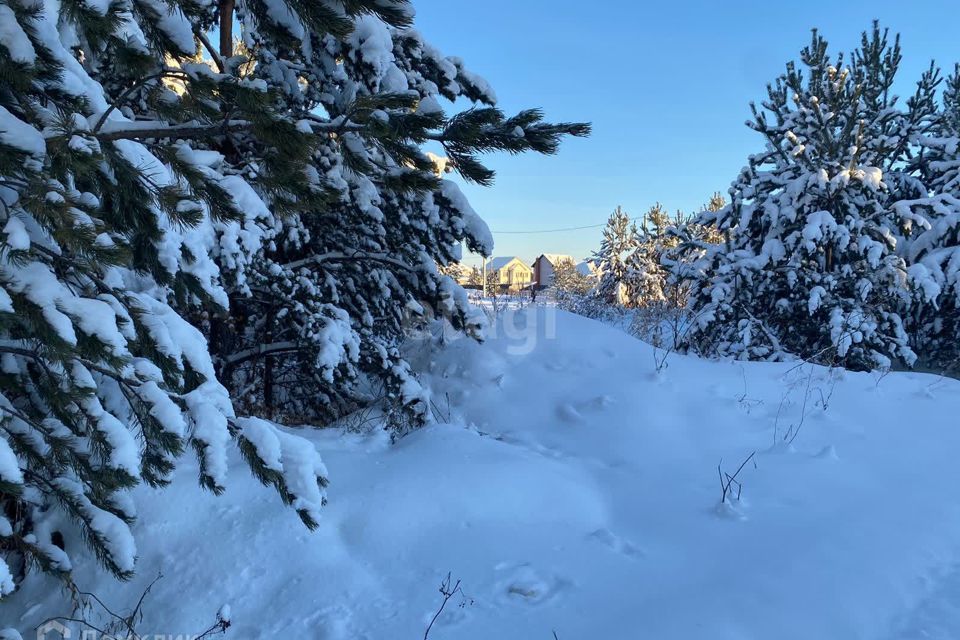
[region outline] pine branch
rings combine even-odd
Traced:
[[[94,134],[98,139],[107,140],[158,138],[172,138],[199,139],[226,135],[231,132],[249,131],[255,124],[246,120],[226,120],[220,123],[210,124],[181,124],[171,125],[158,121],[150,121],[127,123],[119,123],[114,127],[109,127]]]
[[[379,253],[367,253],[358,251],[351,254],[340,252],[332,252],[321,254],[284,264],[282,268],[293,270],[303,267],[325,262],[346,261],[365,261],[378,262],[391,265],[409,271],[415,271],[414,267],[402,261],[385,254]]]
[[[142,121],[117,124],[94,133],[98,139],[105,140],[161,138],[201,139],[226,135],[232,132],[249,131],[259,124],[242,118],[207,124],[189,123],[170,125],[160,121]],[[341,123],[323,120],[317,117],[311,117],[310,128],[316,132],[327,132],[336,134],[346,132],[364,132],[368,127],[354,123]]]
[[[285,353],[298,351],[301,347],[301,343],[292,341],[285,341],[276,343],[261,345],[242,351],[236,353],[224,359],[225,364],[229,366],[235,366],[246,361],[280,353]]]
[[[130,87],[119,96],[104,112],[98,120],[92,131],[95,136],[102,128],[107,121],[110,114],[122,104],[137,90],[145,86],[148,82],[166,77],[179,76],[187,77],[187,74],[181,70],[173,69],[165,69],[163,71],[144,77]]]
[[[194,34],[204,47],[208,54],[220,73],[225,73],[226,69],[223,61],[218,51],[215,49],[204,31],[197,26],[193,26]]]

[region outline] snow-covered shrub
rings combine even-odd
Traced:
[[[580,295],[584,295],[590,292],[594,288],[595,280],[594,278],[581,272],[573,261],[568,259],[560,259],[554,266],[554,270],[553,287],[559,296],[560,293],[568,293]]]
[[[611,304],[593,292],[579,293],[559,290],[554,292],[557,307],[563,310],[592,319],[605,320],[621,316],[624,309],[618,305]]]
[[[573,261],[568,259],[558,260],[554,267],[554,276],[553,285],[547,292],[554,300],[559,309],[594,319],[605,319],[619,307],[599,291],[598,278],[581,272]]]

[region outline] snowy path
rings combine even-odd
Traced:
[[[577,638],[683,640],[960,638],[960,465],[955,464],[960,452],[960,384],[920,375],[841,374],[787,365],[712,363],[674,356],[658,375],[651,348],[607,327],[574,316],[521,312],[485,346],[458,340],[428,367],[438,402],[456,424],[424,428],[390,448],[385,438],[313,433],[333,478],[322,528],[310,534],[238,465],[224,497],[195,496],[192,471],[184,471],[170,491],[144,498],[139,577],[130,588],[102,582],[96,589],[114,603],[129,602],[160,568],[165,576],[150,596],[144,627],[149,632],[186,633],[204,626],[223,602],[232,604],[235,638],[275,638],[287,633],[334,640],[420,638],[441,599],[436,587],[448,572],[461,581],[465,598],[454,597],[430,634],[431,640]],[[49,615],[62,599],[47,587],[18,594],[5,611],[33,608],[23,625]],[[758,454],[742,471],[743,501],[719,510],[718,462],[731,474],[753,450]],[[771,447],[775,437],[798,423],[802,411],[806,415],[793,447]],[[90,571],[81,567],[77,579],[90,581]]]

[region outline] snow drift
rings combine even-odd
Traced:
[[[448,572],[462,584],[430,632],[430,639],[551,638],[763,639],[956,637],[960,630],[960,570],[960,501],[958,487],[960,382],[919,374],[856,374],[799,364],[709,362],[676,355],[657,373],[653,348],[604,325],[546,307],[502,314],[487,344],[459,339],[440,352],[421,351],[423,375],[444,420],[390,445],[385,434],[362,435],[303,429],[322,454],[331,482],[318,531],[310,532],[240,465],[231,465],[225,496],[196,493],[197,468],[186,461],[168,490],[139,489],[138,575],[127,585],[102,577],[91,557],[76,556],[75,581],[120,611],[132,607],[145,586],[162,572],[144,604],[143,634],[189,634],[206,628],[222,605],[230,604],[233,625],[225,635],[237,638],[420,638],[443,599],[436,589]],[[54,581],[41,578],[0,605],[0,620],[25,634],[47,617],[69,613],[68,603]],[[732,474],[754,450],[757,455],[739,472],[740,499],[720,505],[722,473]]]

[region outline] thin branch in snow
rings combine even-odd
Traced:
[[[742,483],[736,479],[739,474],[747,464],[754,458],[756,451],[747,456],[737,469],[735,473],[731,475],[722,471],[722,458],[717,468],[720,479],[722,493],[721,498],[721,504],[727,503],[728,498],[733,498],[732,494],[732,490],[735,484],[737,491],[735,499],[739,501],[742,493]]]
[[[423,636],[424,640],[428,640],[429,634],[434,624],[444,610],[449,600],[459,593],[461,597],[460,607],[464,607],[468,604],[472,604],[473,600],[467,597],[463,592],[461,588],[461,582],[459,579],[454,583],[452,583],[451,572],[446,575],[439,588],[439,592],[443,597],[441,604],[428,625]]]

